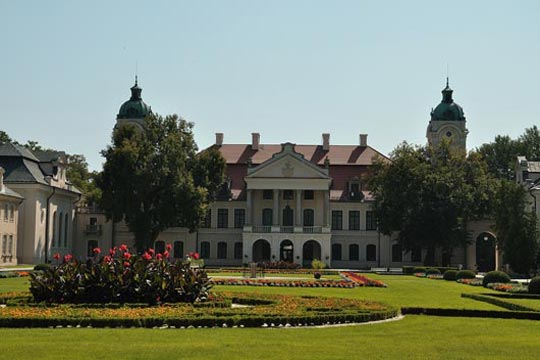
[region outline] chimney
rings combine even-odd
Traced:
[[[216,136],[215,145],[220,146],[224,145],[223,144],[224,134],[222,133],[216,133],[215,136]]]
[[[330,145],[330,134],[328,133],[323,133],[322,136],[323,142],[323,146],[322,144],[323,151],[329,151]]]
[[[4,192],[4,175],[5,171],[4,168],[0,167],[0,193],[3,192]]]
[[[359,136],[360,142],[360,146],[366,147],[367,145],[367,139],[368,135],[366,134],[360,134]]]
[[[259,150],[260,140],[260,134],[258,133],[252,133],[252,146],[251,144],[252,150]]]

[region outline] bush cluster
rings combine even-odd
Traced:
[[[211,284],[206,272],[201,269],[192,268],[189,262],[183,262],[169,263],[167,250],[164,254],[157,254],[151,249],[140,256],[132,255],[124,244],[119,249],[115,248],[110,250],[109,255],[98,257],[102,251],[98,248],[94,249],[95,257],[84,263],[74,260],[71,255],[65,255],[61,263],[59,254],[55,254],[55,259],[60,263],[31,274],[30,288],[34,301],[52,303],[142,303],[153,304],[165,302],[187,302],[191,303],[205,301],[208,297]]]
[[[505,273],[501,271],[491,271],[486,274],[483,279],[482,284],[484,287],[491,283],[507,283],[511,281],[510,277]]]
[[[441,271],[437,268],[430,268],[425,271],[426,275],[440,275],[441,273]]]
[[[457,280],[457,276],[458,272],[457,270],[446,270],[443,275],[443,278],[444,280],[453,281]]]
[[[423,266],[403,266],[402,269],[404,274],[411,275],[417,273],[425,273],[428,268],[427,268]],[[435,268],[439,270],[442,275],[447,270],[458,270],[457,268],[453,267],[441,267],[435,266],[429,268]]]
[[[536,277],[530,280],[528,287],[528,292],[531,294],[540,294],[540,277]]]
[[[461,270],[457,272],[456,276],[456,280],[465,279],[475,279],[476,277],[476,273],[470,270]]]

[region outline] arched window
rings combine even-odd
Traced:
[[[64,213],[60,212],[58,220],[59,231],[58,232],[58,240],[57,244],[59,248],[60,247],[62,246],[62,242],[63,230],[62,232],[63,226],[63,214]]]
[[[422,251],[421,247],[416,247],[412,249],[411,254],[411,261],[416,262],[421,262],[422,260]]]
[[[341,244],[332,244],[332,260],[342,260],[342,248]]]
[[[91,257],[94,256],[93,249],[97,248],[98,246],[98,244],[97,240],[89,240],[87,243],[87,257]]]
[[[291,209],[291,207],[287,205],[283,210],[283,223],[282,221],[283,226],[293,226],[294,216],[293,209]]]
[[[234,259],[242,259],[243,251],[243,243],[241,242],[236,242],[234,245]]]
[[[393,245],[392,246],[392,262],[401,262],[402,260],[402,248],[400,244],[395,244]]]
[[[376,245],[372,244],[368,244],[366,247],[366,261],[376,261]]]
[[[220,259],[226,259],[227,257],[227,243],[225,242],[218,242],[217,247],[217,258]]]
[[[56,210],[53,214],[52,223],[52,244],[50,244],[54,247],[55,246],[59,246],[59,242],[57,242],[57,233],[56,229],[57,219],[57,214]]]
[[[314,210],[312,209],[304,209],[303,213],[304,217],[303,222],[305,227],[310,227],[314,226]]]
[[[165,250],[165,242],[160,240],[156,241],[155,240],[154,249],[157,254],[163,254]]]
[[[67,247],[68,243],[68,214],[66,213],[64,217],[64,247]]]
[[[206,241],[204,241],[200,243],[200,257],[203,259],[208,259],[210,256],[210,243]]]
[[[184,254],[184,245],[182,241],[175,241],[173,247],[173,257],[176,258],[183,258]]]
[[[13,254],[13,247],[14,239],[13,235],[11,235],[9,236],[8,249],[8,253],[11,257]]]
[[[10,217],[10,221],[13,222],[14,220],[14,212],[15,208],[12,204],[11,206]]]
[[[357,244],[350,244],[349,247],[349,260],[352,261],[358,261],[359,259],[359,245]]]
[[[9,209],[8,204],[5,204],[4,211],[4,221],[8,221],[8,220],[9,214],[8,216]]]

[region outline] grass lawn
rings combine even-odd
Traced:
[[[379,324],[319,329],[191,329],[187,330],[127,329],[0,329],[0,359],[29,359],[37,356],[41,359],[117,359],[121,358],[146,359],[180,358],[187,359],[429,359],[538,359],[540,321],[495,319],[418,316],[406,316],[404,320]],[[403,276],[368,275],[388,284],[388,288],[357,288],[353,289],[217,286],[215,290],[343,297],[380,301],[395,306],[413,306],[504,310],[493,305],[460,297],[461,293],[487,293],[491,290],[440,280],[434,280]],[[0,292],[27,290],[27,278],[0,279]]]
[[[287,274],[282,274],[266,273],[264,278],[273,278],[277,277],[290,278],[296,278],[310,280],[314,280],[314,274],[304,274],[300,273],[294,274],[293,273]],[[212,272],[207,274],[211,277],[213,276],[228,277],[241,277],[245,274],[241,272]],[[326,280],[339,280],[343,278],[337,273],[334,275],[322,275],[321,279]],[[248,276],[246,277],[249,278],[249,272],[245,272]]]
[[[407,316],[404,320],[380,324],[320,329],[199,329],[181,330],[133,329],[0,329],[0,359],[88,359],[180,359],[397,359],[538,359],[538,335],[540,331],[540,322],[520,320],[449,318],[418,316]]]

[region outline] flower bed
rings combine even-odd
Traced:
[[[380,287],[387,287],[387,285],[381,281],[371,279],[358,273],[350,272],[341,272],[342,275],[348,279],[352,281],[358,286]]]
[[[336,288],[353,288],[358,285],[354,282],[345,280],[297,280],[275,279],[220,279],[212,278],[211,281],[214,285],[229,285],[252,286],[265,286],[288,287],[313,287]]]
[[[524,286],[520,284],[512,283],[490,283],[485,287],[498,291],[512,293],[528,293],[528,290],[527,286]]]
[[[482,286],[482,279],[468,279],[462,278],[464,279],[459,279],[455,281],[462,284],[463,284],[475,286]]]
[[[101,304],[95,307],[74,305],[34,306],[9,306],[0,308],[0,327],[76,327],[81,326],[104,327],[226,327],[238,326],[243,327],[298,326],[381,320],[396,316],[397,309],[376,302],[339,298],[331,298],[308,296],[269,295],[265,294],[220,293],[216,301],[208,302],[203,306],[186,303],[164,304],[160,306],[124,306]],[[240,307],[222,306],[233,303],[249,306]]]

